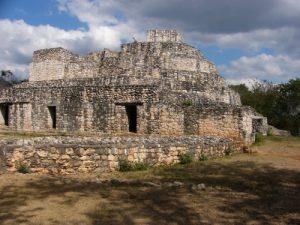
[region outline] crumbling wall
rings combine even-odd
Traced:
[[[83,80],[74,84],[66,82],[55,81],[42,83],[46,85],[45,86],[37,82],[15,86],[13,90],[6,90],[4,95],[8,98],[0,100],[0,102],[10,102],[10,122],[9,126],[13,129],[30,130],[52,130],[54,125],[56,130],[63,131],[96,131],[109,133],[116,132],[128,132],[128,124],[121,121],[126,119],[126,113],[118,113],[118,107],[125,109],[125,105],[132,104],[137,106],[137,125],[139,133],[158,133],[159,127],[148,125],[148,123],[155,123],[156,118],[152,118],[148,116],[158,100],[156,90],[156,86],[129,85],[117,86],[99,86],[95,84],[83,85],[87,82]],[[51,106],[55,111],[55,120],[50,112]],[[122,123],[123,128],[119,128]]]
[[[9,117],[10,123],[9,121],[11,127],[15,127],[18,130],[32,130],[32,116],[31,111],[32,113],[32,107],[31,103],[25,102],[18,102],[20,103],[11,104],[10,106],[9,113]]]
[[[242,132],[244,136],[244,140],[246,144],[251,144],[256,141],[255,140],[255,135],[256,133],[260,133],[263,135],[267,135],[268,128],[267,119],[267,118],[256,112],[253,108],[249,107],[243,107],[241,113],[241,132]],[[259,127],[256,126],[259,124]]]
[[[149,30],[147,34],[147,42],[183,42],[183,39],[181,35],[175,30]]]
[[[188,152],[194,155],[196,161],[200,156],[213,157],[218,157],[240,151],[242,144],[238,142],[223,138],[203,137],[196,136],[174,137],[153,137],[104,137],[92,138],[56,137],[34,138],[25,140],[17,140],[11,141],[0,140],[0,172],[13,172],[17,170],[19,165],[25,165],[29,167],[32,172],[40,172],[56,174],[63,174],[112,171],[119,169],[119,160],[127,160],[133,162],[143,162],[153,166],[173,164],[179,162],[179,155]]]
[[[164,88],[168,88],[181,92],[192,92],[215,101],[224,102],[230,104],[240,104],[239,96],[226,85],[223,78],[218,75],[215,65],[204,58],[199,50],[187,44],[183,43],[182,39],[176,31],[156,30],[148,32],[148,42],[135,42],[127,44],[122,44],[120,52],[116,52],[106,49],[103,51],[89,54],[85,56],[78,55],[62,48],[45,49],[34,52],[33,59],[30,70],[30,81],[55,80],[62,79],[71,81],[75,79],[97,78],[103,81],[102,84],[107,85],[143,85],[147,84],[160,85]]]
[[[65,77],[65,67],[67,63],[69,63],[70,59],[73,55],[74,54],[65,49],[61,48],[53,48],[51,49],[44,49],[36,51],[33,54],[33,61],[30,65],[29,71],[30,75],[29,77],[29,81],[50,80],[64,79]]]
[[[175,31],[161,31],[155,30],[149,32],[147,42],[135,42],[122,45],[120,52],[105,50],[83,56],[71,52],[62,48],[45,49],[34,52],[33,59],[30,69],[30,82],[20,84],[10,88],[0,90],[0,105],[9,104],[9,127],[22,130],[50,130],[55,129],[61,131],[83,131],[113,133],[135,132],[142,134],[182,135],[187,134],[220,136],[238,139],[245,139],[246,143],[251,143],[256,132],[264,133],[267,126],[265,118],[251,110],[241,107],[240,96],[228,87],[222,77],[218,75],[215,65],[206,59],[199,50],[183,42],[182,37]]]
[[[33,57],[33,61],[30,65],[30,72],[29,81],[57,80],[62,79],[72,79],[89,78],[96,77],[102,74],[110,74],[112,71],[114,75],[121,70],[118,70],[118,53],[113,52],[108,50],[101,52],[94,53],[84,56],[73,53],[65,49],[61,48],[52,48],[50,49],[45,49],[39,50],[34,52]]]
[[[212,105],[202,104],[196,104],[192,103],[194,104],[184,106],[184,128],[185,134],[191,135],[191,134],[195,135],[206,136],[218,136],[235,139],[236,140],[243,140],[243,136],[241,132],[240,122],[242,118],[240,115],[240,111],[239,108],[233,107],[226,105],[218,105],[210,104]]]

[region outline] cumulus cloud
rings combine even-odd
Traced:
[[[31,60],[32,52],[37,49],[61,46],[78,53],[86,53],[92,51],[96,51],[105,47],[113,49],[117,49],[122,41],[131,41],[133,36],[138,40],[145,40],[145,30],[156,28],[169,28],[176,29],[183,33],[186,40],[194,45],[208,45],[217,46],[222,49],[227,48],[236,48],[244,50],[246,56],[236,60],[227,65],[220,66],[220,71],[230,79],[244,79],[248,76],[254,76],[269,79],[280,79],[288,74],[292,75],[299,71],[300,48],[298,44],[300,37],[300,5],[298,0],[233,0],[229,2],[222,0],[134,0],[109,0],[105,1],[99,0],[57,0],[57,9],[76,17],[88,26],[86,30],[66,30],[48,25],[34,26],[27,24],[23,21],[0,20],[0,33],[3,37],[0,45],[1,59],[0,67],[14,67],[16,71],[26,71],[27,65]],[[261,54],[265,48],[271,49],[273,55]],[[284,62],[291,65],[287,66]]]
[[[286,55],[278,55],[274,56],[266,54],[260,54],[252,57],[242,57],[237,60],[233,61],[228,65],[224,65],[220,66],[220,70],[224,72],[223,73],[229,82],[234,83],[246,82],[247,84],[251,79],[268,80],[272,80],[275,82],[282,82],[299,76],[300,66],[300,59],[292,58]]]
[[[98,50],[106,47],[114,49],[118,48],[120,44],[120,33],[114,29],[105,26],[93,27],[89,31],[71,30],[68,31],[47,25],[35,26],[30,25],[21,20],[12,21],[7,19],[5,20],[0,20],[0,33],[6,37],[1,39],[0,46],[0,69],[10,70],[20,77],[24,78],[28,72],[28,66],[31,61],[33,51],[44,48],[59,47],[63,47],[77,53],[85,53]]]
[[[202,44],[212,45],[216,45],[221,48],[238,48],[246,51],[247,52],[258,52],[264,49],[268,48],[272,49],[276,53],[283,53],[295,56],[296,57],[300,57],[300,48],[296,44],[300,37],[300,30],[295,28],[289,27],[283,27],[276,29],[262,29],[256,30],[249,32],[240,32],[232,34],[210,34],[199,32],[191,32],[187,34],[190,39],[195,43],[200,39]]]
[[[193,31],[197,30],[207,33],[226,33],[247,32],[252,30],[269,28],[274,29],[288,25],[298,27],[300,26],[300,8],[298,0],[251,0],[232,0],[229,2],[222,0],[163,0],[130,0],[126,1],[122,0],[112,0],[108,1],[92,0],[58,0],[60,9],[69,11],[83,21],[90,23],[116,23],[118,20],[118,13],[122,13],[130,20],[135,20],[136,23],[145,26],[175,26],[186,31]]]
[[[91,26],[109,24],[113,26],[116,24],[121,24],[128,29],[137,37],[141,31],[153,28],[175,28],[181,31],[189,42],[195,45],[208,45],[217,46],[220,48],[234,48],[244,50],[246,55],[261,54],[255,57],[249,57],[246,59],[259,59],[263,58],[261,52],[267,48],[274,52],[273,60],[281,58],[285,55],[290,61],[294,61],[300,58],[300,49],[298,42],[300,35],[300,5],[298,0],[254,0],[250,1],[246,0],[233,0],[229,3],[223,0],[213,0],[209,1],[201,0],[170,0],[166,1],[156,0],[132,0],[128,1],[118,0],[105,1],[89,0],[58,0],[62,9],[77,17]],[[284,71],[292,75],[295,71],[280,63],[275,65],[263,68],[262,74],[270,73],[271,78],[284,75]],[[228,74],[228,68],[233,68],[236,62],[243,63],[245,71],[251,70],[245,66],[252,66],[243,62],[243,58],[232,62],[224,73]],[[224,66],[220,66],[220,70],[223,71]],[[121,19],[117,15],[122,14]],[[122,20],[123,16],[127,20]],[[83,7],[79,6],[83,3]]]

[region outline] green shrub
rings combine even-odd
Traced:
[[[264,138],[263,134],[259,133],[256,133],[255,136],[255,144],[259,144],[263,143],[265,138]]]
[[[119,160],[119,170],[123,172],[127,171],[131,171],[132,169],[132,163],[127,160]]]
[[[225,156],[230,156],[233,152],[233,151],[232,147],[227,147],[229,148],[226,148],[224,152],[225,154]]]
[[[30,169],[26,164],[20,163],[17,170],[20,174],[21,173],[25,174],[30,172]]]
[[[192,100],[186,100],[184,101],[183,101],[182,105],[185,106],[192,106],[193,104]]]
[[[188,164],[192,162],[194,157],[193,154],[189,153],[183,153],[185,154],[180,154],[179,157],[179,163],[182,164]]]
[[[208,156],[203,153],[201,153],[201,155],[199,157],[199,161],[204,161],[208,160]]]
[[[135,162],[133,166],[133,170],[135,171],[139,171],[146,170],[149,168],[149,164],[142,162]]]
[[[132,171],[139,171],[146,170],[150,167],[149,166],[147,163],[141,162],[131,162],[127,160],[119,160],[119,169],[121,172]]]

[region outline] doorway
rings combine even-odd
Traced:
[[[137,106],[135,105],[125,105],[126,112],[128,120],[128,128],[129,132],[131,132],[136,133],[137,131]]]
[[[9,126],[9,105],[5,104],[1,105],[0,106],[1,116],[1,120],[2,124],[6,125],[4,126]]]
[[[56,129],[56,106],[48,106],[48,108],[50,116],[50,123],[49,125],[54,129]]]

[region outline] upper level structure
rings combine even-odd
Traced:
[[[0,89],[0,125],[19,130],[43,130],[56,129],[60,131],[76,131],[114,133],[133,132],[141,134],[220,136],[252,143],[256,132],[265,132],[267,127],[265,118],[258,114],[251,108],[242,106],[239,95],[227,86],[223,78],[218,75],[215,65],[206,59],[199,50],[183,42],[181,37],[175,30],[149,31],[147,41],[123,44],[120,51],[105,50],[89,54],[84,56],[75,54],[63,48],[42,49],[34,52],[33,59],[30,70],[30,81],[10,87]]]
[[[86,55],[79,55],[62,48],[43,49],[34,52],[33,57],[33,61],[30,66],[30,82],[37,81],[62,80],[67,81],[90,78],[102,80],[105,85],[135,85],[139,84],[146,85],[158,85],[165,89],[177,91],[192,92],[197,93],[212,100],[232,104],[240,104],[240,97],[226,85],[224,79],[218,75],[216,67],[213,63],[206,59],[199,50],[183,42],[181,35],[174,30],[149,30],[146,42],[134,42],[121,45],[121,51],[112,51],[107,49]]]
[[[75,54],[65,49],[61,48],[42,49],[34,52],[33,57],[33,61],[30,67],[30,81],[87,78],[118,75],[122,74],[132,76],[139,76],[142,72],[143,76],[158,78],[163,72],[174,71],[203,72],[204,73],[216,73],[216,66],[203,57],[199,50],[183,42],[181,35],[174,30],[149,30],[146,42],[135,42],[121,45],[121,52],[111,51],[107,49],[86,55],[81,55]]]
[[[147,36],[147,42],[183,42],[183,39],[181,35],[175,30],[149,30]]]

